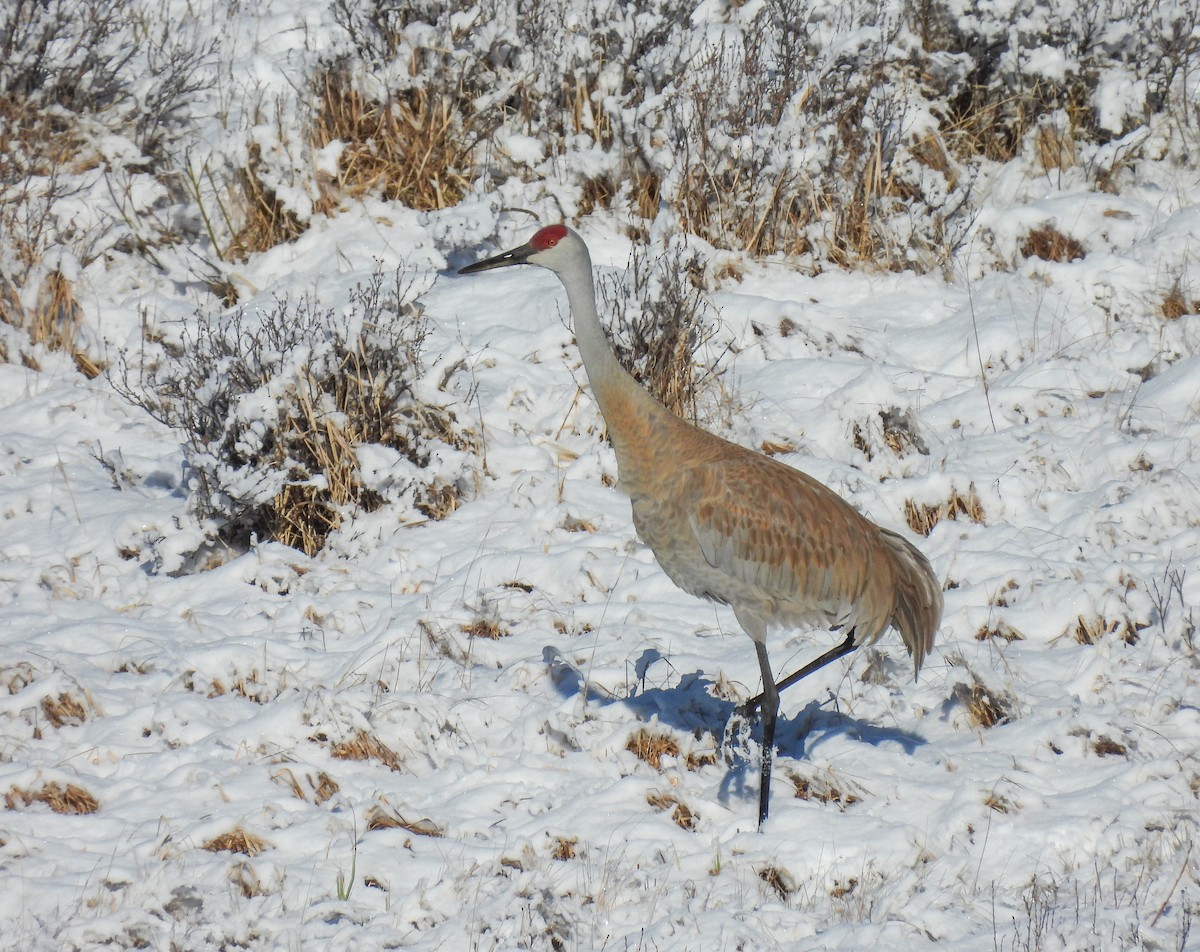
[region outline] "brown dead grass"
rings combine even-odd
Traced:
[[[100,809],[99,801],[86,790],[74,784],[61,785],[57,782],[51,781],[36,789],[26,789],[13,786],[4,796],[5,807],[9,810],[18,810],[36,803],[43,803],[57,814],[83,815],[95,813]]]
[[[1200,300],[1190,300],[1184,292],[1181,282],[1177,279],[1170,289],[1162,296],[1159,306],[1159,313],[1167,321],[1177,320],[1187,315],[1200,312]]]
[[[1077,643],[1084,645],[1094,645],[1109,636],[1115,635],[1128,644],[1136,644],[1140,637],[1140,631],[1149,625],[1126,618],[1120,619],[1111,619],[1099,616],[1088,617],[1080,614],[1075,625],[1067,631]]]
[[[793,771],[789,771],[789,779],[795,787],[795,798],[803,800],[834,804],[843,813],[849,805],[861,802],[863,791],[855,785],[848,782],[836,781],[832,775],[820,776],[816,774],[805,776]]]
[[[758,877],[775,892],[781,901],[786,902],[796,893],[799,887],[794,877],[785,868],[769,865],[757,870]]]
[[[1000,640],[1010,643],[1025,640],[1024,634],[1008,623],[1002,620],[995,620],[984,625],[977,631],[975,637],[976,641],[995,640]]]
[[[470,623],[460,625],[460,631],[472,638],[481,638],[494,641],[509,636],[510,632],[499,620],[478,616]]]
[[[668,756],[677,758],[680,753],[680,747],[673,737],[664,733],[655,734],[644,728],[639,728],[628,740],[626,749],[656,769],[662,770],[662,757]]]
[[[672,820],[682,829],[693,832],[699,818],[689,807],[673,794],[664,792],[647,794],[647,802],[654,808],[661,811],[672,810]]]
[[[1092,742],[1092,750],[1099,756],[1126,756],[1128,752],[1127,746],[1115,740],[1107,735],[1102,735]]]
[[[243,261],[252,254],[262,252],[297,239],[309,226],[297,216],[264,181],[262,172],[264,161],[259,146],[251,145],[246,166],[237,173],[234,188],[235,200],[239,208],[240,227],[222,253],[224,260]]]
[[[407,819],[388,805],[376,803],[367,812],[367,829],[371,831],[394,829],[403,829],[415,835],[440,838],[445,836],[445,828],[426,818],[414,820]]]
[[[91,380],[103,371],[103,364],[95,362],[78,345],[84,320],[83,310],[76,299],[73,286],[60,271],[51,271],[41,282],[33,308],[27,308],[22,305],[14,288],[0,276],[0,321],[25,330],[32,344],[43,346],[52,351],[63,351],[71,355],[78,370]],[[21,359],[24,364],[35,370],[41,369],[34,355],[22,353]]]
[[[576,858],[578,851],[578,837],[557,836],[555,840],[554,844],[551,850],[551,858],[557,861],[564,862]]]
[[[333,797],[340,789],[339,785],[327,772],[319,771],[315,777],[311,774],[306,774],[303,783],[290,768],[284,767],[271,776],[274,781],[288,787],[295,798],[319,805]]]
[[[80,726],[96,708],[90,697],[85,696],[82,702],[72,694],[64,692],[54,697],[43,697],[40,707],[43,714],[51,727],[56,729],[66,726]]]
[[[373,760],[381,763],[394,771],[399,771],[403,763],[402,757],[382,742],[364,731],[360,731],[351,738],[332,745],[330,752],[332,756],[338,759],[357,761]]]
[[[1047,224],[1029,232],[1021,246],[1020,252],[1025,259],[1035,257],[1045,261],[1068,262],[1085,258],[1087,253],[1086,248],[1077,240],[1063,233],[1051,225]]]
[[[342,144],[335,178],[322,182],[331,204],[336,194],[357,197],[375,193],[419,211],[438,210],[457,204],[468,189],[475,172],[473,160],[474,137],[470,128],[471,106],[454,93],[424,87],[392,92],[386,101],[371,100],[356,89],[350,76],[340,69],[319,74],[315,82],[319,102],[311,137],[317,150],[335,142]]]
[[[265,839],[246,830],[239,825],[232,830],[214,837],[202,845],[202,849],[212,852],[229,852],[238,853],[253,857],[272,847]]]
[[[905,518],[912,531],[927,537],[941,520],[958,520],[962,517],[974,523],[985,524],[985,514],[980,500],[973,484],[970,484],[966,495],[952,488],[950,496],[945,502],[935,505],[918,504],[912,500],[905,500]]]
[[[1005,693],[995,691],[987,687],[976,678],[971,685],[960,684],[956,685],[953,692],[955,697],[965,708],[972,724],[979,728],[988,729],[1010,722],[1015,716],[1015,699]]]

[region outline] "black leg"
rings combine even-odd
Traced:
[[[776,684],[772,684],[776,707],[779,692],[853,650],[856,646],[855,641],[855,633],[852,628],[844,641]],[[765,704],[767,691],[764,687],[764,692],[741,705],[738,710],[743,714],[750,714]],[[760,667],[764,666],[765,648],[756,643],[760,650]],[[764,674],[764,686],[772,678]],[[765,669],[769,671],[769,666]]]
[[[764,690],[757,700],[761,709],[762,729],[762,744],[758,825],[760,830],[768,815],[775,732],[779,697],[764,643],[756,641],[755,644],[763,680]]]

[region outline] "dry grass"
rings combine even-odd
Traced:
[[[1162,296],[1159,306],[1159,313],[1165,320],[1172,321],[1177,320],[1187,315],[1200,312],[1200,300],[1191,300],[1185,295],[1181,281],[1177,279],[1169,290]]]
[[[1109,635],[1117,635],[1127,644],[1136,644],[1140,637],[1140,631],[1148,626],[1147,623],[1139,623],[1128,618],[1118,619],[1110,619],[1099,616],[1088,617],[1079,615],[1075,624],[1067,632],[1081,645],[1095,645]]]
[[[757,874],[762,881],[773,890],[781,901],[786,902],[796,893],[799,887],[794,877],[785,868],[769,865],[758,870]]]
[[[1086,248],[1077,240],[1063,233],[1048,223],[1028,233],[1020,248],[1021,255],[1026,258],[1035,257],[1046,261],[1061,262],[1068,262],[1085,258],[1087,253]]]
[[[571,837],[559,836],[555,838],[554,844],[551,850],[551,858],[557,861],[564,862],[576,858],[578,851],[578,837]]]
[[[206,696],[212,698],[223,696],[227,694],[235,694],[255,703],[264,704],[272,699],[271,695],[256,669],[252,669],[248,676],[235,678],[228,687],[218,677],[212,680],[210,689]]]
[[[321,805],[339,792],[341,786],[327,773],[321,770],[314,776],[306,773],[303,784],[291,769],[284,767],[272,775],[272,780],[289,788],[295,798]]]
[[[598,287],[604,310],[613,315],[614,348],[621,363],[648,391],[676,415],[692,422],[698,422],[702,394],[720,378],[719,357],[712,367],[701,367],[697,358],[714,335],[715,310],[707,295],[703,265],[698,255],[689,251],[679,238],[655,257],[645,244],[635,244],[623,280],[602,280]]]
[[[1127,756],[1128,752],[1127,746],[1115,740],[1107,735],[1102,735],[1092,742],[1091,746],[1093,751],[1099,756]]]
[[[459,625],[460,630],[472,638],[483,638],[489,640],[498,640],[511,634],[498,619],[477,616],[471,623]]]
[[[1024,634],[1004,620],[994,620],[984,625],[976,632],[975,637],[976,641],[995,640],[1000,640],[1010,643],[1025,640]]]
[[[202,849],[212,852],[228,852],[239,853],[253,858],[272,846],[264,839],[246,830],[239,825],[232,830],[214,837],[202,845]]]
[[[40,706],[42,712],[51,727],[56,729],[66,726],[80,726],[96,709],[94,703],[87,693],[82,701],[72,694],[63,692],[54,697],[47,696],[42,699]]]
[[[662,792],[647,794],[647,802],[654,808],[661,811],[672,810],[672,820],[681,828],[688,831],[694,831],[699,817],[689,807],[673,794]]]
[[[831,772],[822,777],[816,775],[804,776],[794,771],[789,771],[788,776],[795,788],[795,798],[804,800],[835,804],[842,813],[852,804],[860,802],[865,792],[858,786],[849,782],[835,780]]]
[[[343,760],[360,761],[373,760],[381,763],[394,771],[399,771],[403,763],[402,757],[382,742],[364,731],[360,731],[352,737],[332,745],[330,752],[333,757]]]
[[[964,707],[972,724],[977,728],[988,729],[1010,722],[1015,716],[1015,699],[1008,694],[994,691],[975,678],[970,686],[960,683],[955,686],[953,693],[955,697]]]
[[[639,728],[628,740],[626,749],[631,752],[657,770],[662,770],[662,757],[670,757],[677,758],[680,753],[680,747],[673,737],[664,733],[655,734],[644,728]]]
[[[388,390],[389,382],[378,373],[360,338],[346,355],[338,374],[317,379],[309,369],[295,389],[295,413],[282,424],[282,443],[310,474],[321,474],[321,481],[291,482],[275,497],[270,507],[277,519],[273,534],[282,543],[312,554],[320,550],[329,534],[339,528],[347,512],[356,507],[369,511],[378,507],[383,500],[362,485],[356,448],[370,442],[393,446],[410,456],[420,454],[410,434],[420,433],[430,440],[439,440],[461,448],[474,448],[474,436],[455,428],[453,415],[443,408],[427,404],[413,404],[400,411]],[[435,480],[421,488],[413,505],[430,519],[443,519],[461,505],[458,488]]]
[[[55,351],[63,351],[70,354],[80,372],[90,379],[97,377],[103,369],[103,365],[94,361],[78,346],[84,321],[83,311],[76,299],[72,285],[60,271],[52,271],[45,276],[38,291],[35,305],[29,309],[22,305],[14,288],[0,276],[0,321],[25,330],[31,343]],[[30,354],[21,354],[23,363],[35,370],[40,369],[37,360]]]
[[[87,791],[74,784],[61,785],[57,782],[51,781],[34,790],[12,787],[4,796],[5,807],[9,810],[18,810],[36,803],[43,803],[57,814],[83,815],[95,813],[100,807],[99,801]]]
[[[441,209],[457,204],[468,189],[475,172],[472,156],[475,142],[470,126],[473,109],[459,94],[434,88],[415,88],[391,93],[386,101],[370,100],[354,87],[352,78],[342,70],[331,70],[316,76],[315,85],[319,103],[311,137],[317,150],[337,141],[341,146],[336,177],[323,183],[324,191],[357,198],[374,193],[421,211]]]
[[[415,835],[440,838],[445,836],[445,828],[426,818],[415,820],[408,820],[388,805],[376,803],[367,812],[367,829],[371,831],[394,829],[403,829]]]
[[[1038,127],[1033,140],[1036,160],[1043,171],[1064,171],[1078,164],[1078,148],[1070,128],[1064,129],[1053,123],[1044,123]]]
[[[231,241],[222,251],[222,257],[227,260],[242,261],[250,256],[294,240],[307,230],[308,225],[283,203],[278,194],[263,181],[263,158],[259,146],[251,145],[246,166],[238,171],[234,185],[235,201],[239,207],[237,217],[242,221]]]
[[[943,503],[931,506],[917,503],[912,500],[905,500],[905,518],[912,531],[927,537],[941,520],[958,520],[961,516],[976,524],[985,524],[985,514],[980,500],[973,484],[971,484],[966,495],[952,488],[949,498]]]

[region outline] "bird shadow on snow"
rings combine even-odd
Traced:
[[[700,671],[682,674],[674,687],[644,687],[645,670],[662,656],[648,649],[632,666],[641,688],[624,697],[592,681],[556,648],[546,647],[542,653],[556,691],[565,698],[587,693],[588,702],[603,707],[619,704],[631,712],[638,723],[656,719],[660,724],[702,737],[706,731],[711,733],[718,748],[714,752],[728,767],[721,785],[722,802],[732,796],[747,799],[757,795],[760,728],[758,716],[739,717],[736,703],[712,695],[713,679]],[[831,693],[824,700],[811,697],[795,715],[788,717],[789,706],[800,702],[805,696],[802,682],[782,692],[775,739],[777,756],[804,761],[823,743],[840,735],[876,747],[894,742],[908,755],[927,743],[920,735],[894,727],[878,725],[828,707],[834,699]]]

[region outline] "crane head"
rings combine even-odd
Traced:
[[[575,233],[562,224],[555,224],[544,227],[537,231],[527,243],[498,255],[461,268],[457,274],[468,274],[521,264],[532,264],[558,270],[556,266],[563,264],[558,259],[563,256],[552,254],[554,249],[582,242]]]

